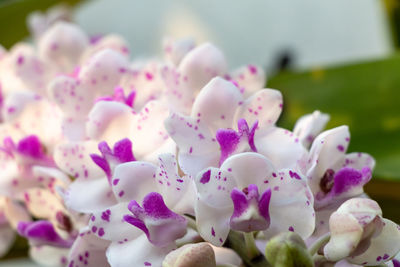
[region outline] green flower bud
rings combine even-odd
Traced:
[[[215,254],[213,249],[207,242],[201,242],[203,243],[189,244],[185,245],[169,253],[165,258],[162,264],[162,267],[216,267],[216,263]]]
[[[270,240],[267,244],[265,254],[266,259],[270,262],[272,266],[277,267],[312,267],[314,266],[312,258],[308,251],[306,246],[304,242],[301,237],[297,234],[293,232],[288,232],[286,233],[282,233],[276,236]]]

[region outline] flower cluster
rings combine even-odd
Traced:
[[[284,106],[280,91],[265,88],[266,78],[263,69],[252,64],[230,71],[223,53],[211,43],[196,45],[192,39],[166,39],[163,46],[164,58],[131,61],[131,55],[125,40],[117,34],[91,38],[75,25],[65,22],[51,22],[35,30],[35,43],[18,43],[8,51],[0,49],[1,124],[0,177],[1,254],[5,254],[12,244],[16,233],[29,240],[31,257],[41,264],[52,266],[153,266],[157,267],[210,266],[239,266],[243,263],[249,266],[261,258],[266,266],[304,261],[305,266],[337,264],[342,266],[375,265],[400,266],[394,258],[400,249],[400,227],[383,216],[379,205],[363,193],[363,186],[371,179],[375,161],[370,155],[362,153],[346,153],[350,140],[349,127],[343,126],[323,131],[330,117],[318,111],[300,118],[292,131],[275,126]]]

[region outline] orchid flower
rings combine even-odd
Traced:
[[[93,213],[89,225],[91,231],[103,239],[112,241],[107,251],[107,258],[112,266],[132,264],[136,266],[158,266],[169,252],[176,247],[175,241],[185,235],[187,219],[181,215],[189,213],[193,215],[194,191],[193,180],[188,176],[181,177],[178,172],[178,168],[174,154],[164,154],[159,156],[159,166],[146,162],[136,161],[120,164],[115,169],[111,184],[113,194],[118,203],[102,211]],[[142,205],[135,201],[143,199]]]
[[[329,226],[331,234],[330,240],[324,248],[324,256],[329,260],[336,261],[345,258],[351,263],[367,266],[376,266],[393,258],[400,250],[400,244],[398,241],[400,237],[400,227],[396,224],[388,219],[382,218],[382,212],[378,204],[373,200],[362,198],[353,198],[343,203],[331,216],[329,220]]]
[[[227,238],[230,229],[246,232],[257,231],[264,231],[265,236],[271,236],[282,231],[294,231],[305,237],[310,236],[314,230],[314,220],[313,198],[304,177],[289,169],[276,170],[271,161],[260,154],[248,152],[231,156],[219,168],[209,168],[199,173],[195,179],[198,196],[196,203],[196,222],[199,233],[207,241],[217,246],[221,246]]]
[[[165,122],[167,130],[179,147],[179,163],[183,171],[193,176],[203,169],[210,166],[217,167],[229,156],[236,153],[247,151],[252,151],[260,153],[271,159],[276,167],[281,168],[295,167],[300,159],[307,155],[305,150],[291,132],[274,126],[281,112],[282,106],[282,96],[278,91],[270,89],[263,89],[244,100],[237,87],[232,83],[218,77],[210,81],[200,92],[193,105],[191,116],[186,116],[174,113]],[[238,122],[238,132],[231,129]]]
[[[293,130],[293,134],[299,138],[300,142],[307,148],[309,148],[315,138],[325,127],[330,118],[328,114],[322,113],[319,111],[315,111],[311,114],[307,114],[299,118],[296,123]]]

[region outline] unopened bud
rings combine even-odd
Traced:
[[[311,255],[310,255],[304,242],[301,237],[297,234],[293,232],[286,232],[288,233],[283,233],[276,236],[269,241],[266,247],[265,255],[266,259],[270,262],[272,266],[277,267],[310,267],[314,266]]]
[[[216,263],[214,251],[210,245],[205,242],[194,244],[188,244],[181,247],[169,253],[165,258],[162,264],[162,267],[216,267]]]

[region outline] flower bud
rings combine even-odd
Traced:
[[[212,267],[216,267],[216,263],[214,251],[212,247],[206,242],[194,244],[188,244],[181,247],[169,253],[165,258],[162,264],[162,267],[205,267],[203,266]]]
[[[301,237],[297,234],[293,232],[287,232],[278,235],[271,239],[268,243],[266,247],[265,255],[266,259],[270,262],[272,266],[279,267],[312,267],[313,265],[312,257],[308,252],[305,244]]]

